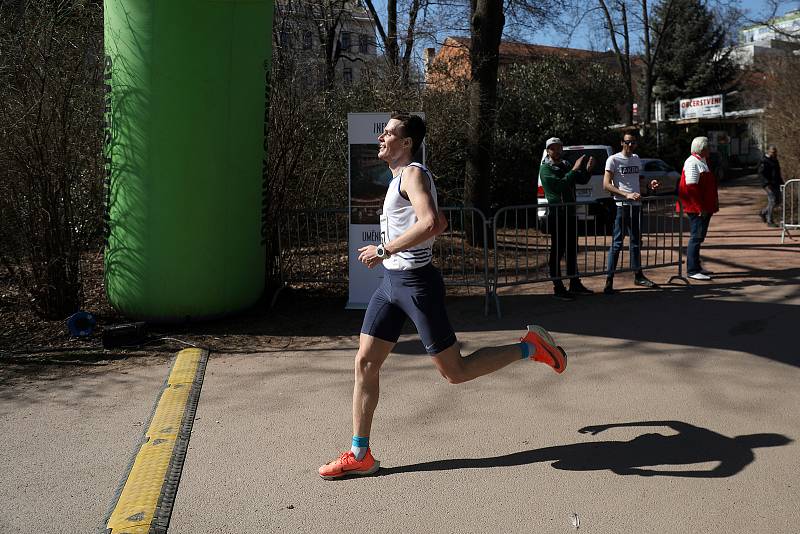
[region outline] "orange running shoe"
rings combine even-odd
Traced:
[[[324,465],[319,468],[319,474],[323,479],[330,480],[340,478],[346,476],[361,476],[370,475],[379,470],[379,462],[375,460],[368,448],[367,452],[361,460],[356,460],[355,456],[352,451],[348,451],[341,454],[339,458]]]
[[[566,369],[567,363],[567,355],[563,348],[556,345],[555,341],[549,332],[540,326],[534,325],[527,325],[528,333],[519,340],[528,343],[534,346],[535,350],[530,359],[547,364],[560,374]]]

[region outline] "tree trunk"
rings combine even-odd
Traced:
[[[623,76],[625,80],[626,88],[626,109],[625,114],[626,120],[626,124],[630,125],[634,124],[634,116],[633,112],[634,100],[633,83],[630,50],[630,40],[627,13],[627,9],[625,3],[621,1],[619,5],[622,14],[624,49],[624,54],[620,59],[622,66]]]
[[[661,48],[662,37],[667,33],[673,24],[672,12],[675,0],[668,0],[662,1],[663,16],[660,21],[660,28],[658,18],[654,26],[651,22],[647,0],[641,0],[643,28],[643,43],[645,48],[644,59],[645,63],[643,103],[643,124],[646,129],[652,118],[652,111],[653,93],[657,80],[655,68],[660,58],[659,52]]]
[[[376,28],[385,48],[387,60],[391,68],[398,77],[403,87],[408,87],[410,79],[410,69],[413,49],[416,37],[416,23],[418,15],[423,5],[427,5],[427,0],[412,0],[408,13],[408,25],[406,29],[406,35],[403,40],[404,48],[402,58],[400,54],[398,28],[398,18],[397,14],[398,6],[397,0],[387,0],[386,6],[387,14],[387,25],[385,31],[374,5],[373,0],[364,0],[365,4],[372,16]]]
[[[497,79],[499,60],[499,48],[505,20],[502,0],[472,0],[470,57],[471,63],[471,77],[469,93],[469,119],[467,139],[467,155],[464,198],[465,205],[475,207],[488,216],[490,207],[489,190],[496,112],[497,88]]]
[[[387,39],[385,43],[387,56],[388,56],[390,64],[395,68],[397,68],[399,63],[399,49],[397,39],[397,0],[387,0],[387,7],[388,16],[387,23]]]
[[[642,97],[643,108],[640,112],[644,129],[648,129],[651,118],[651,100],[653,88],[653,57],[651,41],[649,17],[647,0],[641,0],[643,31],[643,42],[645,50],[644,57],[645,55],[644,89]]]
[[[415,37],[415,28],[417,16],[420,8],[420,0],[413,0],[409,12],[409,22],[405,39],[404,52],[400,65],[401,81],[403,87],[408,87],[410,80],[410,70],[411,60]]]
[[[630,39],[627,21],[627,11],[624,2],[617,2],[617,6],[622,15],[622,29],[621,34],[623,39],[624,51],[620,49],[617,39],[617,35],[618,31],[608,6],[604,0],[599,0],[599,4],[603,12],[610,38],[626,89],[625,94],[625,100],[624,120],[627,125],[633,124],[633,89],[630,54]]]

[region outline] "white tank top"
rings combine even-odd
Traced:
[[[402,177],[405,169],[412,166],[417,167],[427,174],[430,181],[430,190],[433,200],[434,206],[438,211],[437,194],[431,173],[426,167],[416,162],[412,162],[401,170],[390,182],[380,218],[382,244],[387,243],[396,238],[416,223],[418,219],[411,202],[400,194]],[[415,269],[426,265],[432,261],[432,249],[435,238],[431,238],[409,249],[394,253],[387,259],[383,260],[383,266],[390,270],[406,270]]]

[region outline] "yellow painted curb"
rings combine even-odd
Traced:
[[[136,454],[129,472],[106,525],[107,531],[116,534],[134,534],[150,532],[160,513],[168,520],[183,462],[191,426],[208,355],[207,351],[199,349],[186,349],[179,352],[158,401],[141,446]],[[172,496],[167,500],[170,510],[159,510],[165,503],[164,495],[168,490]],[[164,532],[168,525],[162,524]]]

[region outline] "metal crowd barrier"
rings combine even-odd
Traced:
[[[781,186],[782,197],[781,238],[781,244],[783,244],[787,234],[791,239],[790,229],[794,230],[800,228],[800,179],[791,179]]]
[[[280,276],[282,285],[297,283],[346,284],[348,279],[347,271],[349,230],[348,208],[331,208],[329,209],[313,209],[288,211],[280,224],[278,234]]]
[[[562,204],[510,206],[497,211],[490,224],[478,209],[465,207],[445,207],[449,228],[435,240],[434,262],[442,273],[446,286],[481,287],[485,295],[484,311],[488,316],[490,301],[494,301],[499,318],[501,314],[498,288],[570,278],[570,274],[563,265],[560,274],[551,277],[549,263],[551,244],[562,245],[574,253],[578,277],[607,275],[607,254],[612,241],[613,209],[602,218],[596,212],[597,204],[572,203]],[[348,210],[343,208],[312,210],[300,210],[287,213],[279,228],[280,269],[282,285],[309,283],[346,285],[348,281],[348,248],[349,226]],[[644,197],[641,202],[640,227],[641,234],[640,251],[642,269],[678,266],[678,274],[670,278],[668,283],[683,278],[683,211],[675,212],[676,196]],[[615,272],[631,271],[628,247],[630,240],[626,234]],[[630,210],[626,204],[617,209]]]
[[[607,258],[612,239],[614,208],[630,214],[629,204],[612,208],[607,212],[595,203],[575,203],[511,206],[498,210],[493,219],[493,274],[491,291],[499,318],[501,311],[498,293],[499,288],[533,283],[568,279],[573,276],[589,277],[607,274]],[[641,269],[649,269],[670,266],[678,266],[678,274],[670,278],[669,283],[677,278],[683,280],[683,211],[675,212],[677,198],[673,196],[642,197],[640,220],[641,239],[640,243]],[[626,234],[615,272],[632,271],[628,256],[629,238]],[[565,250],[564,256],[558,263],[561,269],[551,274],[550,261],[551,249],[554,245]],[[574,256],[577,274],[568,273],[570,256]]]
[[[490,297],[489,260],[488,244],[489,240],[487,222],[483,213],[477,209],[468,207],[442,207],[448,219],[448,228],[444,233],[437,237],[433,247],[434,263],[441,272],[446,285],[450,286],[473,287],[482,288],[485,294],[484,313],[488,316]]]
[[[298,210],[289,212],[281,222],[278,234],[280,255],[279,266],[282,286],[305,283],[346,285],[348,281],[348,252],[349,224],[348,211],[345,207],[344,208]],[[490,296],[488,248],[488,231],[485,217],[478,209],[465,207],[443,207],[448,219],[448,229],[436,239],[434,246],[434,264],[441,270],[446,286],[480,287],[485,292],[485,313],[488,314]]]

